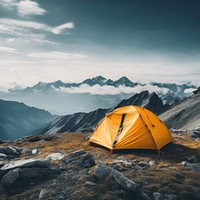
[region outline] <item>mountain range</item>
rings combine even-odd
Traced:
[[[165,122],[165,123],[168,127],[176,129],[191,130],[198,128],[199,130],[200,126],[200,88],[198,88],[191,97],[190,97],[186,99],[182,102],[174,107],[168,110],[159,117]]]
[[[63,115],[69,114],[77,112],[89,112],[95,110],[99,108],[106,109],[112,107],[122,100],[129,98],[135,94],[147,90],[150,92],[156,92],[158,96],[162,98],[164,104],[173,104],[181,101],[185,98],[191,95],[194,90],[198,87],[190,83],[179,84],[173,83],[159,83],[153,82],[149,83],[133,82],[126,77],[122,77],[117,80],[106,79],[106,77],[98,76],[93,78],[89,78],[79,83],[65,83],[59,80],[51,83],[40,82],[33,86],[22,89],[13,88],[8,90],[8,92],[0,92],[0,99],[22,102],[28,105],[47,110],[54,114]]]
[[[47,111],[28,106],[22,103],[8,101],[0,100],[0,139],[16,139],[32,133],[34,129],[35,130],[39,128],[46,123],[50,122],[50,121],[55,119],[58,116],[54,116],[48,112]]]

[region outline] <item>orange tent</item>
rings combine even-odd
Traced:
[[[94,131],[89,140],[90,143],[94,143],[108,148],[112,150],[119,149],[155,149],[159,150],[160,149],[167,144],[173,141],[173,139],[168,129],[162,121],[154,114],[148,110],[144,108],[138,106],[134,106],[126,106],[119,108],[108,114],[106,116],[97,126]]]

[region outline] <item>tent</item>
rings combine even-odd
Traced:
[[[121,107],[106,115],[104,119],[98,124],[91,136],[89,140],[89,143],[97,144],[105,147],[111,150],[122,149],[153,149],[160,150],[164,146],[169,143],[173,141],[173,139],[168,129],[162,121],[154,114],[148,110],[144,108],[138,106],[134,106],[130,105],[132,106],[127,106]]]

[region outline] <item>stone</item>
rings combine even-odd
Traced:
[[[94,176],[96,180],[103,180],[111,174],[111,169],[103,163],[98,163],[95,167],[94,172]]]
[[[152,160],[147,163],[151,166],[155,165],[155,161]]]
[[[76,151],[68,155],[62,159],[66,164],[70,164],[76,166],[87,168],[89,168],[95,165],[95,162],[92,155],[89,153],[83,150],[80,150]]]
[[[86,181],[85,184],[86,187],[94,186],[98,185],[97,184],[91,181]]]
[[[37,149],[33,149],[32,152],[33,155],[35,155],[39,152],[38,151]]]
[[[116,170],[113,169],[112,171],[112,175],[115,181],[122,187],[127,190],[131,191],[135,191],[137,188],[137,187],[136,183],[135,183],[126,177],[121,173]]]
[[[1,181],[1,183],[5,186],[10,186],[11,185],[18,179],[19,175],[19,169],[18,168],[13,170],[12,170],[8,172],[8,173],[4,175]]]
[[[50,161],[49,159],[35,158],[36,159],[33,158],[25,160],[21,160],[13,161],[9,162],[2,167],[0,169],[3,170],[11,170],[17,168],[22,168],[35,167],[39,167],[43,168],[51,166],[50,165]]]
[[[118,163],[116,164],[120,163],[122,166],[126,167],[130,167],[134,165],[134,162],[127,160],[123,160],[119,159],[121,160],[115,160],[111,162],[107,163],[110,165]]]
[[[176,200],[177,198],[178,197],[174,194],[167,194],[169,195],[164,195],[164,199],[167,200]]]
[[[2,181],[1,181],[4,186],[9,186],[13,184],[18,180],[30,180],[30,181],[34,178],[38,178],[43,179],[43,177],[49,177],[56,174],[60,174],[62,172],[58,169],[42,168],[19,168],[11,170],[3,176]]]
[[[21,154],[26,155],[32,155],[32,150],[28,148],[23,148],[22,152],[21,153]]]
[[[19,154],[15,148],[10,146],[4,147],[6,146],[0,146],[0,153],[2,153],[8,155],[16,155],[14,156],[18,155],[19,155]]]
[[[154,192],[153,194],[154,200],[162,200],[163,198],[162,194],[158,192]]]
[[[48,190],[44,189],[42,189],[39,194],[39,200],[43,199],[44,198],[45,198],[48,193]]]
[[[62,160],[64,157],[64,155],[60,153],[53,153],[49,155],[45,158],[47,158],[53,160]]]
[[[144,161],[140,161],[138,164],[139,167],[143,169],[146,169],[150,167],[150,164]]]
[[[6,159],[7,157],[8,159],[8,155],[4,154],[5,153],[0,153],[0,158]]]
[[[182,161],[181,164],[182,165],[188,169],[194,172],[200,173],[200,163],[190,163],[186,161]]]

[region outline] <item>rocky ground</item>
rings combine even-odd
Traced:
[[[170,144],[161,150],[164,153],[158,156],[156,151],[144,150],[119,151],[111,153],[106,149],[99,147],[89,146],[87,140],[88,134],[78,133],[68,133],[39,136],[31,136],[12,142],[8,142],[0,141],[0,200],[80,200],[84,199],[91,200],[111,200],[130,199],[147,200],[151,199],[156,200],[174,200],[178,199],[185,200],[195,200],[200,199],[200,139],[198,135],[179,132],[181,133],[173,133],[175,144]]]

